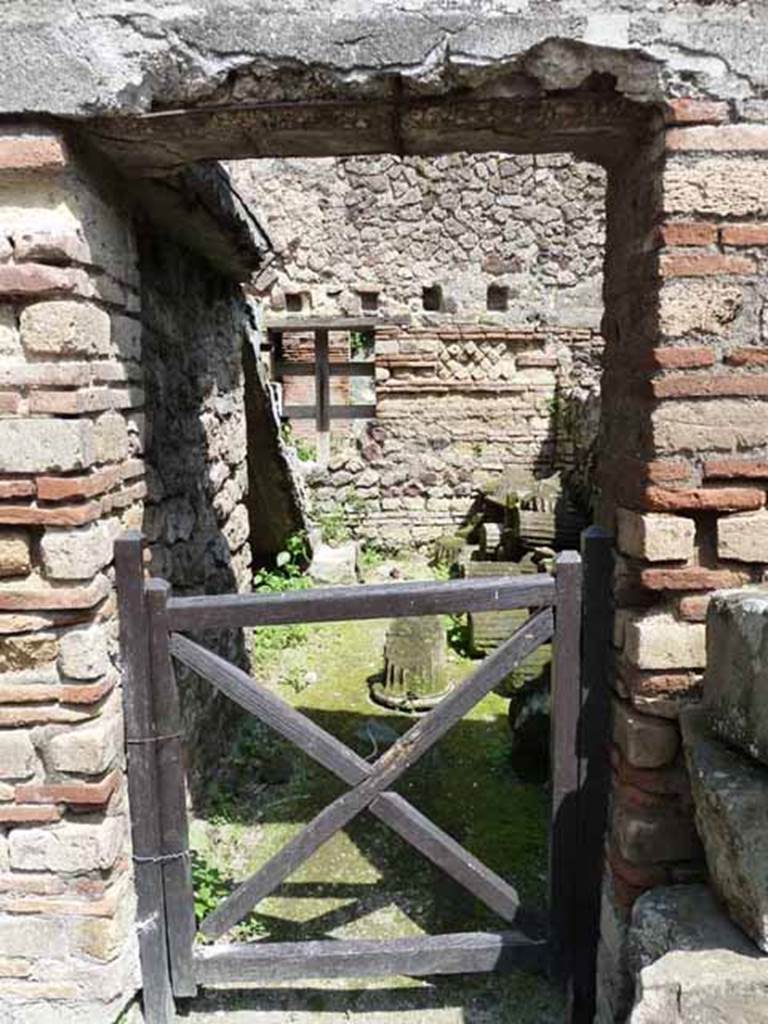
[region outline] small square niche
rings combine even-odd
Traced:
[[[291,313],[301,313],[304,308],[304,297],[302,293],[298,292],[285,292],[285,302],[286,312]]]
[[[438,312],[443,310],[443,295],[441,286],[436,284],[422,287],[422,304],[424,310]]]
[[[359,291],[360,308],[362,312],[376,312],[379,308],[379,291]]]
[[[508,311],[509,305],[509,287],[496,284],[490,284],[487,289],[486,298],[486,307],[488,311],[499,312],[504,312]]]

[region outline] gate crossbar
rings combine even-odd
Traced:
[[[302,592],[174,597],[166,581],[143,578],[141,534],[131,531],[115,542],[115,559],[121,627],[127,755],[145,1013],[149,1024],[166,1024],[174,1019],[172,997],[193,995],[198,984],[225,984],[295,978],[447,973],[548,965],[564,980],[575,978],[574,953],[583,932],[576,891],[588,851],[577,856],[586,804],[580,802],[584,778],[578,729],[584,695],[580,676],[581,566],[579,555],[566,551],[557,557],[555,575],[320,588]],[[210,938],[222,935],[331,837],[367,809],[509,923],[514,921],[519,905],[517,891],[390,787],[518,663],[554,635],[551,722],[552,821],[549,857],[549,936],[544,942],[515,931],[452,934],[401,939],[217,945],[196,949],[179,703],[172,662],[176,658],[329,770],[350,787],[206,918],[200,928]],[[522,627],[372,764],[234,665],[184,635],[182,631],[516,609],[534,610]],[[590,849],[602,846],[598,832]],[[587,960],[577,970],[586,978]]]
[[[265,699],[267,692],[245,673],[186,638],[173,634],[170,653],[286,736],[285,721],[290,718],[292,742],[356,787],[329,805],[265,865],[242,884],[203,920],[200,929],[211,939],[221,936],[301,865],[332,836],[367,807],[380,818],[381,802],[389,822],[410,843],[415,831],[419,849],[441,854],[438,864],[507,920],[513,920],[519,903],[515,890],[436,828],[425,835],[418,813],[405,800],[385,791],[483,697],[533,651],[552,636],[554,623],[551,608],[539,610],[450,694],[394,743],[372,767],[307,719],[277,699]],[[319,739],[323,743],[324,760],[316,745]]]

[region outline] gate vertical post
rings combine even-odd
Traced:
[[[169,973],[163,879],[160,861],[160,827],[157,796],[156,733],[150,683],[148,620],[144,588],[141,533],[131,530],[116,540],[114,550],[118,601],[122,670],[122,693],[127,751],[127,770],[134,863],[134,876],[137,894],[137,926],[142,979],[144,1015],[147,1024],[170,1024],[176,1019]]]
[[[148,610],[152,695],[157,733],[157,766],[162,862],[171,982],[174,994],[181,997],[195,996],[197,990],[193,964],[193,946],[196,928],[189,847],[179,699],[169,648],[169,627],[167,605],[171,587],[165,580],[154,579],[147,582],[146,591]]]
[[[572,1001],[573,961],[576,936],[577,888],[580,883],[577,877],[577,847],[579,828],[579,762],[577,744],[578,723],[581,703],[580,681],[581,633],[581,558],[577,552],[570,551],[559,554],[555,565],[556,611],[552,672],[550,751],[552,786],[551,829],[549,856],[549,904],[551,963],[552,974],[565,984]]]
[[[599,938],[600,899],[604,861],[604,842],[610,786],[610,768],[609,753],[613,615],[612,589],[614,564],[613,535],[601,527],[592,525],[582,533],[582,551],[584,578],[583,639],[580,716],[578,742],[580,764],[578,897],[579,901],[579,941],[576,948],[574,1024],[591,1024],[594,1017],[597,945]]]
[[[315,330],[314,354],[315,358],[315,393],[316,415],[317,450],[318,461],[322,466],[327,463],[330,452],[330,378],[329,333],[327,329],[319,328]]]

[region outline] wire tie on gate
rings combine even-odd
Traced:
[[[172,739],[179,739],[183,738],[183,732],[177,732],[177,733],[155,736],[131,738],[126,739],[126,744],[136,744],[151,743],[169,740]]]
[[[190,857],[190,850],[184,850],[174,853],[142,856],[138,855],[133,855],[132,860],[137,863],[161,863]]]

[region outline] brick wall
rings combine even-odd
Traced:
[[[360,536],[393,546],[429,543],[466,520],[478,490],[493,486],[506,470],[518,468],[546,476],[559,468],[588,478],[597,426],[597,394],[602,338],[595,330],[438,322],[430,326],[383,326],[376,331],[376,420],[359,427],[346,445],[336,443],[326,472],[312,474],[311,487],[320,513],[343,506]]]
[[[613,266],[616,283],[604,393],[612,388],[626,404],[624,416],[609,404],[606,410],[606,438],[625,436],[624,445],[613,444],[603,466],[605,516],[616,504],[618,547],[616,658],[617,669],[612,758],[614,778],[602,936],[600,1024],[622,1020],[632,993],[626,975],[625,929],[629,908],[640,893],[653,885],[695,879],[702,872],[701,851],[693,822],[691,798],[680,749],[677,713],[684,704],[698,699],[706,657],[704,617],[711,591],[764,580],[768,566],[768,512],[765,507],[768,476],[768,390],[765,377],[768,348],[768,252],[768,126],[759,122],[732,122],[727,104],[681,100],[670,104],[662,143],[648,150],[646,160],[613,176],[625,210],[628,188],[639,194],[636,206],[650,212],[648,233],[630,232],[619,222],[613,248],[609,220],[608,269]],[[621,232],[637,241],[634,287],[628,292],[617,242]]]
[[[130,875],[114,597],[112,591],[112,539],[124,527],[140,525],[144,483],[138,280],[132,227],[115,195],[97,190],[92,177],[54,133],[5,129],[0,139],[0,952],[0,1001],[4,1021],[111,1021],[138,983]]]

